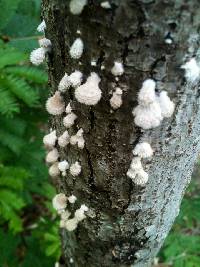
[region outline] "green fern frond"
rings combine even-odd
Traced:
[[[14,66],[12,67],[7,67],[5,70],[5,72],[13,75],[18,76],[27,80],[35,83],[42,84],[47,83],[48,80],[47,75],[43,70],[34,67],[22,66]]]
[[[0,46],[0,68],[4,68],[6,66],[18,64],[25,61],[28,58],[26,54],[19,51],[13,48],[6,46]]]
[[[39,95],[37,91],[31,87],[29,85],[25,80],[17,78],[12,75],[8,75],[4,77],[3,76],[2,82],[6,88],[7,88],[17,97],[24,102],[27,106],[31,107],[35,107],[38,106],[39,102]]]
[[[27,127],[27,122],[20,117],[15,116],[15,118],[9,118],[2,116],[0,116],[0,125],[3,125],[3,128],[7,130],[6,131],[12,132],[12,134],[14,134],[18,136],[23,136]]]
[[[20,109],[19,110],[19,105],[16,101],[15,97],[7,90],[0,87],[0,113],[7,116],[12,117],[13,113],[19,113]]]

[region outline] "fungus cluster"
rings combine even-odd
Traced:
[[[135,120],[135,124],[145,130],[157,127],[161,124],[162,120],[165,118],[171,117],[174,111],[175,106],[168,96],[166,91],[162,91],[160,94],[156,94],[155,90],[156,86],[156,85],[155,81],[151,79],[146,79],[143,83],[142,87],[139,92],[138,97],[138,105],[137,107],[133,109],[133,114],[135,117],[134,122]]]
[[[188,82],[197,82],[200,78],[200,63],[198,62],[197,62],[196,58],[192,57],[194,58],[192,58],[187,62],[183,65],[180,67],[185,70],[185,77]]]
[[[73,15],[80,15],[82,12],[85,6],[86,4],[87,6],[87,0],[71,0],[69,5],[70,11]]]
[[[72,195],[68,197],[64,194],[63,193],[59,193],[53,198],[52,203],[52,204],[54,208],[60,216],[60,226],[61,228],[65,228],[68,231],[74,231],[77,227],[79,222],[80,222],[86,218],[86,214],[88,210],[88,207],[85,205],[84,204],[80,206],[80,208],[74,210],[74,206],[74,205],[77,200],[77,198],[73,195]],[[73,205],[70,210],[67,209],[67,205],[68,203]],[[72,215],[72,212],[74,211],[74,215]]]
[[[146,184],[148,180],[148,174],[143,168],[141,160],[144,158],[148,158],[152,156],[153,155],[153,151],[149,143],[145,142],[140,142],[142,143],[138,143],[132,152],[134,156],[132,160],[131,164],[128,171],[127,172],[127,176],[136,184],[142,186]]]

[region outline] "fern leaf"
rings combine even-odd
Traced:
[[[7,90],[0,87],[0,113],[7,116],[12,117],[13,113],[19,113],[20,109],[19,110],[19,105],[16,101],[16,100],[11,93]]]
[[[20,66],[22,67],[16,66],[12,66],[14,67],[8,67],[5,69],[6,73],[8,73],[13,75],[18,76],[27,80],[38,84],[42,84],[47,83],[48,77],[47,79],[47,74],[42,70],[34,67]]]
[[[26,54],[19,51],[13,48],[7,46],[3,47],[1,45],[0,50],[0,68],[4,68],[5,66],[14,65],[24,61],[27,60],[27,56]]]

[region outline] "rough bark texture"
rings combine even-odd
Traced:
[[[112,8],[108,10],[100,7],[100,1],[90,1],[80,16],[70,14],[68,5],[70,1],[62,0],[43,0],[43,14],[47,24],[46,36],[52,41],[53,49],[48,59],[50,84],[53,93],[65,72],[70,73],[77,69],[81,70],[86,77],[93,71],[97,72],[101,78],[100,86],[103,92],[103,97],[99,104],[92,108],[82,105],[75,100],[72,89],[65,96],[66,104],[71,98],[75,112],[78,116],[77,124],[70,131],[74,134],[78,128],[82,127],[85,133],[86,145],[85,149],[79,150],[74,147],[69,147],[65,150],[60,150],[60,158],[73,162],[80,160],[82,167],[82,173],[76,180],[70,175],[65,178],[60,177],[57,181],[58,191],[63,191],[68,195],[72,193],[78,197],[79,204],[85,203],[91,208],[88,218],[78,225],[78,229],[72,233],[62,231],[64,266],[92,266],[134,266],[141,267],[150,266],[153,259],[159,250],[177,215],[183,194],[189,182],[195,160],[200,149],[199,134],[200,130],[199,89],[197,85],[187,84],[180,66],[187,57],[198,56],[199,36],[199,22],[200,8],[198,0],[189,1],[167,0],[163,1],[133,0],[112,0]],[[176,110],[172,118],[164,120],[159,128],[143,132],[134,125],[132,110],[136,105],[137,93],[143,80],[150,77],[156,80],[158,90],[165,89],[176,104]],[[145,162],[145,168],[149,174],[149,181],[145,187],[135,186],[126,175],[132,158],[132,149],[139,140],[146,140],[150,142],[155,151],[153,158]],[[110,70],[115,60],[120,60],[124,63],[125,73],[116,84],[124,90],[123,97],[123,105],[119,110],[112,112],[109,104],[110,92],[114,86],[115,80]],[[85,51],[80,61],[72,60],[69,56],[69,49],[74,40],[78,37],[77,29],[81,31],[81,37],[84,41]],[[52,126],[61,134],[64,130],[61,117],[52,118]],[[165,43],[166,36],[174,38],[172,44]],[[97,67],[90,65],[91,59],[97,59]],[[99,68],[103,63],[105,70]],[[69,263],[72,258],[74,263]]]

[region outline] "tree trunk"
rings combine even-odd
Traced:
[[[49,72],[49,80],[52,94],[57,88],[58,84],[65,72],[70,73],[76,70],[81,70],[86,78],[93,71],[99,74],[101,81],[100,86],[104,95],[101,100],[95,107],[89,107],[81,104],[76,101],[72,90],[65,94],[66,105],[71,99],[78,121],[71,131],[74,135],[78,128],[83,128],[86,146],[83,150],[78,150],[74,146],[59,150],[61,159],[66,159],[70,162],[80,161],[82,166],[81,175],[75,179],[70,175],[66,178],[60,177],[57,181],[57,188],[59,192],[64,192],[68,195],[73,194],[77,196],[79,203],[85,203],[90,209],[87,219],[80,223],[77,230],[73,232],[62,231],[63,251],[64,266],[89,267],[104,266],[108,267],[117,266],[151,266],[152,261],[162,245],[179,211],[180,203],[186,188],[190,180],[192,170],[200,148],[200,112],[199,107],[200,103],[198,86],[185,82],[184,73],[180,68],[186,59],[198,55],[199,37],[198,32],[200,8],[198,0],[189,1],[181,0],[150,1],[146,0],[112,0],[112,9],[101,8],[100,1],[90,0],[80,15],[72,15],[69,10],[69,1],[63,0],[43,0],[43,15],[47,25],[46,35],[52,42],[53,48],[48,60]],[[143,131],[135,125],[132,110],[137,104],[137,95],[142,83],[147,78],[152,78],[156,80],[158,90],[166,89],[176,105],[175,114],[169,119],[164,119],[160,126],[151,130]],[[132,150],[141,139],[149,141],[155,152],[151,160],[146,160],[144,165],[149,175],[149,182],[143,187],[137,186],[127,177],[126,173],[129,168],[132,157]],[[118,79],[117,84],[123,90],[123,106],[112,113],[109,101],[115,80],[110,71],[115,60],[123,61],[125,74]],[[80,60],[72,60],[69,55],[69,49],[74,40],[79,36],[76,30],[80,30],[82,39],[85,47],[83,55]],[[57,130],[59,134],[63,134],[62,116],[51,118],[51,126]],[[94,58],[97,62],[97,66],[91,66],[91,62]],[[168,44],[165,38],[172,38],[172,43]],[[105,69],[100,68],[104,65]]]

